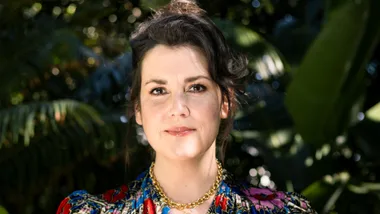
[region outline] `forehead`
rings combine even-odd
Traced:
[[[153,77],[179,77],[183,76],[185,78],[191,76],[200,75],[209,76],[207,61],[204,55],[201,51],[194,47],[190,46],[180,46],[172,47],[164,45],[158,45],[148,51],[144,58],[142,62],[142,67],[141,71],[142,79]]]

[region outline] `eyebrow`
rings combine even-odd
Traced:
[[[209,77],[201,75],[197,75],[199,76],[189,77],[185,79],[185,83],[193,82],[199,79],[203,78],[211,81],[211,79]],[[152,79],[148,81],[144,84],[146,85],[150,83],[154,83],[158,84],[163,85],[167,84],[167,81],[162,79]]]

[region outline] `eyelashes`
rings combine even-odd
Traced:
[[[201,84],[195,84],[191,85],[188,91],[192,93],[200,93],[206,91],[207,87]],[[152,89],[149,94],[156,96],[161,96],[159,95],[167,94],[167,93],[164,87],[157,87]]]
[[[195,84],[191,85],[190,89],[193,89],[192,92],[196,92],[197,93],[202,92],[206,90],[206,86],[205,86],[201,84]]]
[[[150,94],[156,96],[164,94],[166,92],[162,92],[164,91],[164,88],[160,87],[159,88],[155,88],[150,91]]]

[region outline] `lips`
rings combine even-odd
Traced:
[[[167,130],[165,130],[165,132],[171,135],[176,136],[185,136],[194,132],[195,130],[195,129],[187,127],[173,127]]]

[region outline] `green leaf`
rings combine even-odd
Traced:
[[[346,186],[346,182],[339,182],[332,184],[330,184],[322,180],[318,180],[313,183],[306,188],[301,194],[305,196],[307,199],[311,201],[313,205],[313,209],[318,210],[323,210],[325,211],[321,213],[328,213],[341,195],[342,191],[344,190]]]
[[[366,194],[370,192],[379,192],[380,190],[380,183],[374,183],[364,182],[360,184],[362,185],[358,185],[350,184],[348,185],[348,189],[353,192],[357,194]]]
[[[26,119],[26,122],[24,134],[24,145],[27,146],[28,146],[30,142],[30,138],[34,136],[34,120],[36,112],[32,112],[34,111],[30,112]]]
[[[329,140],[333,139],[345,129],[349,125],[354,104],[356,103],[360,104],[361,93],[365,90],[365,73],[364,69],[371,56],[372,52],[378,41],[380,30],[380,25],[376,24],[380,17],[380,2],[376,0],[365,0],[361,1],[347,1],[341,6],[331,12],[330,19],[324,27],[322,31],[308,51],[303,61],[295,74],[294,78],[287,90],[286,105],[295,123],[295,127],[306,141],[313,143],[317,146]]]
[[[4,207],[0,206],[0,214],[8,214],[8,213],[6,209]]]
[[[332,210],[336,202],[342,194],[343,190],[344,190],[346,185],[344,184],[340,184],[335,190],[329,197],[329,199],[326,203],[323,209],[322,213],[327,213]]]
[[[346,2],[348,1],[346,0],[326,0],[325,3],[325,14],[328,20],[329,18],[329,14],[330,14],[335,10],[342,6]]]
[[[274,12],[274,8],[272,2],[269,0],[264,0],[262,1],[264,6],[265,10],[267,13],[272,15]]]
[[[380,103],[377,104],[371,108],[366,112],[366,116],[370,119],[377,122],[380,122]]]
[[[43,126],[45,134],[48,132],[48,126],[50,126],[50,130],[56,133],[59,133],[59,127],[66,123],[66,121],[73,121],[79,124],[84,130],[88,131],[92,129],[93,123],[100,125],[104,124],[97,111],[86,104],[72,100],[57,100],[59,101],[45,102],[39,102],[22,105],[17,106],[13,108],[0,111],[1,136],[0,147],[6,141],[6,133],[10,132],[13,138],[7,140],[14,144],[17,143],[20,133],[24,137],[23,141],[25,146],[29,145],[31,138],[35,135],[36,122]],[[47,120],[51,123],[46,124]]]
[[[258,72],[264,80],[274,76],[281,76],[285,72],[289,70],[289,66],[282,55],[273,45],[268,42],[261,36],[256,32],[242,25],[233,22],[228,20],[217,19],[213,19],[216,25],[220,28],[224,35],[228,43],[235,49],[247,55],[249,62],[249,68],[253,70]]]

